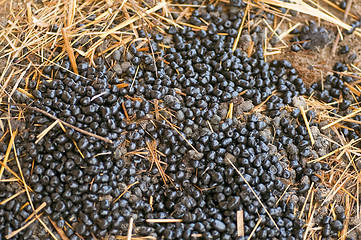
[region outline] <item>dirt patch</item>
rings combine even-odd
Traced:
[[[354,43],[361,40],[358,36],[350,35],[346,36],[344,40],[339,42],[336,53],[333,57],[332,54],[332,43],[321,49],[319,48],[315,50],[306,50],[298,52],[293,52],[290,50],[285,51],[285,53],[276,56],[272,59],[282,60],[283,59],[287,60],[292,63],[293,67],[297,69],[299,76],[303,79],[305,83],[310,84],[319,81],[329,74],[332,73],[334,65],[338,62],[349,64],[353,63],[352,64],[358,67],[361,63],[361,45]],[[340,54],[338,53],[341,46],[349,46],[351,49],[349,53],[345,54]],[[351,61],[353,53],[357,55],[356,59],[352,60]]]
[[[17,13],[15,12],[10,12],[10,9],[26,9],[25,6],[25,1],[15,0],[13,1],[4,1],[0,2],[0,31],[1,31],[7,27],[9,23],[8,19],[9,15],[9,14],[13,14],[14,17]],[[1,57],[5,54],[7,54],[2,50],[10,43],[7,41],[3,42],[0,42],[0,73],[2,74],[3,71],[6,66],[7,62],[7,58]]]

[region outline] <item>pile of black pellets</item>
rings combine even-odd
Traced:
[[[112,54],[116,67],[99,56],[92,65],[80,56],[77,60],[78,75],[73,73],[68,56],[43,68],[40,83],[34,81],[28,82],[34,99],[21,95],[14,95],[16,102],[33,107],[26,110],[26,129],[15,137],[16,148],[25,181],[32,190],[29,194],[35,209],[45,202],[46,206],[41,212],[57,225],[70,240],[113,238],[127,235],[130,219],[134,219],[133,236],[161,239],[248,239],[252,233],[251,239],[304,239],[306,227],[306,214],[300,214],[302,206],[307,214],[311,206],[303,201],[311,185],[322,186],[319,176],[332,168],[326,163],[308,163],[319,146],[313,146],[296,99],[312,95],[329,104],[342,96],[343,102],[335,104],[334,116],[347,115],[350,107],[355,101],[344,82],[351,83],[354,78],[336,73],[327,76],[325,82],[306,86],[291,63],[285,60],[264,61],[262,44],[257,44],[251,57],[241,50],[231,51],[245,12],[245,5],[240,1],[231,1],[231,5],[208,5],[192,12],[188,23],[207,30],[194,30],[186,25],[182,28],[170,27],[165,35],[138,30],[139,37],[152,39],[148,45],[150,52],[138,51],[134,42],[126,51],[122,48]],[[0,205],[0,240],[21,227],[33,209],[24,193],[22,198],[17,198]],[[316,221],[323,239],[337,238],[344,227],[345,214],[343,207],[337,207],[336,216],[322,215]],[[69,124],[93,134],[93,137],[58,123],[37,143],[38,135],[56,121],[36,109],[41,110]],[[36,228],[28,227],[11,239],[31,239],[40,234],[37,239],[53,239]],[[0,183],[0,203],[19,191],[15,183]],[[241,116],[230,114],[230,106],[246,108],[245,103],[255,106],[264,102],[266,109],[261,114],[245,108]],[[347,139],[359,139],[360,124],[348,122],[347,126],[356,131],[342,130]],[[319,129],[316,112],[311,110],[306,112],[311,129]],[[239,235],[237,215],[241,211],[243,215],[243,236]],[[176,223],[149,223],[148,219],[176,219]],[[339,63],[333,69],[337,72],[348,71],[347,65]],[[0,143],[0,151],[5,154],[8,140]],[[7,165],[16,170],[16,161],[10,161]],[[319,32],[326,32],[323,28],[311,26]],[[5,171],[3,176],[11,178],[11,174]],[[94,135],[110,140],[105,142]],[[277,152],[286,154],[281,159]],[[354,120],[361,121],[357,115]]]

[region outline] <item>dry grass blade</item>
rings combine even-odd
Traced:
[[[11,139],[10,140],[6,151],[5,156],[3,160],[1,169],[0,170],[0,179],[2,179],[2,176],[6,166],[7,166],[7,163],[11,150],[12,149],[15,137],[17,134],[17,130],[15,133],[11,135]]]
[[[25,229],[33,223],[36,219],[37,218],[33,218],[32,220],[27,223],[22,227],[17,230],[13,231],[13,232],[5,237],[6,239],[10,239],[12,238]],[[41,213],[40,217],[42,215]]]
[[[62,240],[69,240],[69,239],[61,228],[58,227],[56,223],[52,221],[50,217],[48,217],[49,220],[53,226],[60,236]]]
[[[45,129],[36,137],[38,139],[35,142],[36,145],[53,127],[59,123],[59,120],[57,120],[53,122],[50,126]]]
[[[349,30],[353,27],[343,22],[339,19],[323,12],[320,10],[313,7],[312,7],[303,1],[301,0],[293,3],[283,2],[279,0],[259,0],[259,2],[262,2],[268,4],[293,10],[306,14],[322,19],[338,26],[347,30]]]
[[[272,217],[265,206],[260,199],[251,186],[248,182],[243,176],[241,173],[236,167],[233,162],[226,157],[227,160],[232,166],[240,176],[250,189],[256,198],[257,200],[261,205],[264,209],[267,214],[270,218],[272,222],[279,231],[279,229],[277,225]]]
[[[243,210],[239,210],[238,212],[237,210],[237,236],[240,237],[244,237],[244,221]]]
[[[129,225],[127,235],[127,240],[131,240],[132,236],[131,238],[132,234],[133,226],[133,217],[131,217],[129,221]]]
[[[77,0],[71,0],[69,5],[70,5],[68,9],[69,9],[68,19],[67,24],[68,27],[72,25],[73,23],[75,12],[76,4]]]
[[[239,40],[244,26],[244,24],[248,14],[249,14],[250,8],[250,2],[249,2],[244,13],[244,14],[240,27],[238,31],[238,33],[233,45],[232,50],[233,51],[235,51],[238,45]]]
[[[184,220],[180,219],[146,219],[146,222],[151,223],[174,223],[181,222]]]
[[[255,226],[252,231],[247,240],[253,239],[252,238],[254,234],[255,234],[256,230],[260,224],[263,219],[260,217],[257,222]]]
[[[71,47],[70,43],[66,29],[62,28],[62,30],[61,30],[65,44],[66,48],[73,70],[77,75],[78,73],[78,71],[76,61],[74,54],[73,48]]]
[[[8,202],[15,198],[21,194],[25,192],[25,190],[22,190],[18,192],[10,197],[6,199],[1,202],[0,201],[0,205],[6,204]]]
[[[85,158],[83,154],[79,148],[77,144],[73,138],[72,141],[76,148],[79,153],[83,159]]]
[[[35,210],[34,211],[25,221],[26,222],[32,218],[33,218],[33,216],[39,212],[45,207],[46,207],[47,203],[46,205],[46,202],[43,203]]]
[[[203,236],[203,234],[191,234],[191,237],[196,238],[202,238]]]
[[[33,210],[34,208],[34,204],[33,206],[31,195],[30,197],[29,189],[25,181],[24,174],[23,176],[23,171],[21,167],[17,152],[16,147],[14,142],[13,146],[14,150],[14,154],[16,162],[18,169],[19,172],[23,183],[24,183],[24,187],[30,204],[32,208]],[[11,124],[9,120],[9,127],[11,135],[13,135],[12,130]]]
[[[308,120],[306,116],[305,111],[303,107],[303,106],[300,107],[301,113],[302,115],[307,129],[311,142],[312,145],[314,145],[315,141],[313,137],[312,131],[311,131]]]
[[[344,84],[349,88],[351,92],[358,96],[358,97],[361,96],[361,92],[356,88],[353,86],[354,85],[356,85],[357,88],[357,86],[356,83],[351,83],[354,84],[352,85],[346,82]]]
[[[159,156],[155,150],[156,150],[156,142],[154,139],[151,145],[149,142],[146,142],[148,149],[149,152],[151,157],[150,159],[153,165],[153,163],[155,163],[158,169],[163,181],[166,186],[167,183],[169,178],[165,173],[161,165],[160,164]]]
[[[105,32],[101,35],[101,38],[104,38],[109,35],[123,28],[124,28],[132,23],[133,23],[138,20],[142,17],[146,16],[146,15],[157,11],[161,9],[168,4],[165,2],[161,2],[163,3],[160,3],[154,7],[145,11],[145,13],[140,13],[140,17],[135,15],[123,22],[117,26]]]
[[[289,47],[288,46],[284,40],[278,35],[275,29],[274,30],[264,18],[263,21],[271,32],[272,32],[272,35],[269,37],[276,36],[282,43],[282,45],[283,43],[285,47]]]
[[[133,237],[130,239],[135,240],[154,240],[157,238],[150,236],[146,236],[144,237]],[[115,238],[119,240],[127,240],[127,236],[116,236]]]
[[[31,65],[31,63],[29,63],[25,70],[24,70],[18,78],[15,84],[14,85],[12,90],[10,94],[9,95],[9,102],[11,97],[14,94],[18,86],[23,78],[27,72]]]
[[[331,51],[332,55],[334,55],[336,51],[337,46],[339,42],[341,34],[340,33],[339,31],[338,33],[335,40]],[[348,14],[351,8],[352,2],[352,0],[348,0],[346,9],[344,14],[344,18],[343,21],[345,22],[347,19]]]
[[[59,122],[60,123],[77,131],[92,137],[94,137],[105,142],[113,144],[112,143],[114,142],[108,139],[97,135],[81,129],[70,124],[57,118],[54,116],[40,109],[33,107],[21,104],[17,104],[13,103],[10,105],[18,106],[16,107],[21,107],[29,109],[40,112],[41,113],[55,120],[58,120]]]
[[[312,160],[307,163],[310,163],[317,162],[327,158],[344,149],[347,148],[360,141],[361,139],[356,140],[356,142],[353,138],[348,144],[344,145],[337,149],[329,153],[327,153],[327,154],[316,159]]]
[[[303,206],[301,210],[299,215],[299,219],[301,219],[303,213],[307,203],[309,197],[311,192],[312,192],[314,183],[313,181],[312,183],[309,190],[307,195]]]
[[[346,228],[343,229],[346,231],[342,231],[341,236],[339,239],[343,240],[346,239],[347,235],[352,232],[356,229],[361,226],[361,222],[355,226],[351,229],[349,231],[345,230]]]
[[[140,181],[136,181],[136,182],[128,186],[127,187],[119,197],[113,201],[113,203],[117,202],[130,188],[136,184],[140,183],[138,182]]]
[[[229,104],[229,108],[226,118],[228,118],[232,119],[233,117],[233,109],[234,105],[235,104],[231,103]]]
[[[0,182],[16,182],[19,180],[15,178],[12,178],[8,179],[0,180]]]
[[[322,127],[321,129],[323,130],[328,128],[340,122],[345,120],[346,119],[356,116],[357,114],[361,112],[361,108],[358,108],[358,109],[351,113],[345,116],[340,118],[333,122],[327,125]]]

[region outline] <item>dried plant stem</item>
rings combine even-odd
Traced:
[[[127,26],[132,23],[149,14],[157,11],[167,5],[167,3],[163,2],[150,9],[146,10],[145,13],[141,13],[140,16],[135,16],[135,15],[123,22],[117,26],[105,32],[99,37],[104,38],[110,34],[115,32]]]
[[[243,210],[239,210],[238,212],[237,210],[237,233],[238,237],[244,237],[244,221]]]
[[[25,190],[22,190],[18,192],[10,197],[6,199],[1,202],[0,201],[0,205],[2,205],[10,201],[15,198],[21,194],[25,192]]]
[[[326,13],[309,5],[305,2],[303,1],[299,1],[292,3],[283,2],[279,0],[260,0],[260,2],[266,3],[268,4],[286,8],[289,9],[295,10],[302,13],[317,17],[324,20],[343,28],[347,30],[351,30],[351,26],[343,22],[337,18]]]
[[[244,14],[240,27],[238,31],[238,33],[233,45],[232,50],[233,51],[235,51],[238,45],[239,40],[244,26],[244,24],[250,9],[250,3],[248,3],[248,4],[244,13]]]
[[[154,240],[157,238],[150,236],[146,236],[144,237],[133,237],[130,239],[135,240]],[[119,240],[127,240],[127,236],[116,236],[115,238]]]
[[[323,205],[333,197],[339,190],[348,180],[349,179],[344,180],[340,185],[340,183],[343,179],[344,175],[346,174],[348,169],[353,161],[350,161],[341,175],[336,182],[333,187],[324,200],[321,205]]]
[[[234,105],[235,104],[231,103],[229,105],[229,110],[227,114],[227,118],[228,118],[232,119],[233,117],[233,109]]]
[[[353,138],[348,144],[344,145],[341,147],[329,153],[314,160],[309,161],[308,163],[317,162],[327,158],[327,157],[331,156],[336,153],[344,149],[349,147],[353,144],[359,142],[361,139],[356,140],[356,142]]]
[[[305,231],[303,240],[309,239],[308,238],[307,239],[308,233],[312,227],[311,223],[312,225],[313,223],[313,218],[315,211],[317,208],[317,202],[314,206],[314,207],[312,211],[311,217],[310,217],[308,222],[307,225],[306,231]]]
[[[69,240],[69,239],[61,228],[58,227],[56,223],[52,221],[50,217],[48,217],[49,220],[53,226],[60,236],[62,240]]]
[[[8,147],[6,151],[4,159],[2,163],[2,166],[0,170],[0,179],[1,179],[6,166],[7,166],[7,162],[13,145],[16,134],[17,136],[17,131],[15,131],[15,133],[11,135],[11,138],[9,142]]]
[[[32,220],[27,223],[22,227],[17,230],[14,231],[10,234],[5,237],[6,239],[10,239],[17,235],[19,233],[23,230],[25,229],[33,223],[36,219],[37,218],[33,218]]]
[[[114,142],[108,139],[97,135],[81,129],[70,124],[42,110],[35,107],[33,107],[21,104],[11,103],[9,104],[11,105],[21,107],[29,109],[40,112],[41,113],[55,120],[58,120],[59,122],[60,123],[77,131],[87,135],[98,139],[111,144]]]
[[[167,177],[168,177],[165,173],[161,165],[160,166],[159,155],[153,151],[156,149],[156,142],[157,141],[153,140],[152,145],[150,142],[146,142],[146,144],[148,148],[148,150],[151,156],[151,160],[152,164],[155,163],[158,169],[163,181],[166,186],[167,183]]]
[[[127,235],[127,240],[131,240],[133,225],[133,220],[134,222],[133,217],[131,217],[129,221],[129,225]]]
[[[40,217],[42,215],[38,216],[37,215],[35,216],[37,220],[42,224],[45,229],[51,236],[54,240],[58,240],[56,236],[54,234],[44,222]]]
[[[15,175],[16,180],[21,183],[25,185],[23,186],[27,185],[25,186],[32,191],[34,191],[24,182],[23,181],[17,174],[6,165],[4,165],[1,161],[0,164],[5,169],[10,172],[14,177]],[[6,182],[6,180],[2,180],[0,181]],[[13,181],[12,179],[11,181]]]
[[[127,187],[119,197],[113,201],[113,203],[117,202],[130,188],[136,184],[140,183],[138,182],[140,181],[136,181],[136,182],[128,186]]]
[[[328,0],[321,0],[323,1],[327,4],[336,9],[344,13],[345,13],[345,10],[339,7],[339,6],[332,2]],[[359,19],[359,18],[354,15],[355,14],[349,13],[350,16],[356,20]]]
[[[168,121],[165,117],[160,114],[161,118],[162,118],[176,131],[188,144],[196,153],[199,153],[197,149],[193,147],[193,144],[192,146],[188,140],[187,140],[185,136],[181,134],[175,126]]]
[[[312,183],[309,190],[307,195],[303,206],[301,210],[299,215],[299,219],[301,219],[303,213],[307,203],[309,197],[311,192],[312,192],[314,183],[313,181]]]
[[[307,129],[311,142],[312,145],[314,145],[315,141],[313,137],[312,131],[311,131],[308,120],[306,116],[305,111],[303,107],[303,106],[300,107],[301,113],[302,115]]]
[[[37,137],[38,138],[35,142],[36,145],[53,127],[59,123],[59,120],[54,121],[49,127],[48,127],[41,132]]]
[[[250,189],[256,198],[258,202],[259,202],[266,212],[277,229],[279,230],[278,226],[277,225],[272,217],[265,206],[262,202],[259,197],[255,192],[252,187],[248,182],[243,176],[241,173],[236,167],[231,160],[230,160],[226,157],[227,160],[232,166],[241,177],[243,180],[247,185]]]
[[[35,210],[34,211],[25,221],[26,223],[29,219],[33,218],[33,216],[43,209],[47,205],[45,201],[44,203],[43,203]]]
[[[146,222],[151,223],[174,223],[181,222],[184,220],[180,219],[146,219]]]
[[[327,125],[322,127],[321,129],[323,130],[328,128],[346,119],[353,117],[359,113],[360,111],[361,113],[361,108],[358,108],[357,110],[345,116],[340,118],[333,122]]]
[[[280,39],[283,39],[291,33],[294,29],[298,28],[301,24],[300,22],[296,24],[290,28],[286,31],[280,34]]]
[[[339,31],[334,42],[331,53],[333,54],[331,55],[335,55],[336,49],[340,39],[340,33]],[[348,0],[346,8],[344,15],[344,17],[343,21],[345,22],[347,19],[348,14],[351,8],[352,2],[352,0]]]
[[[64,28],[61,29],[64,40],[66,48],[67,54],[68,52],[69,57],[74,73],[78,74],[78,71],[73,49],[70,44],[66,29]]]
[[[263,219],[260,217],[257,222],[255,226],[252,231],[247,240],[253,239],[252,238],[254,234],[255,234],[256,230],[260,224]]]

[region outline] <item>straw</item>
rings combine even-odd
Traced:
[[[127,240],[131,240],[133,225],[133,217],[131,217],[129,221],[129,225],[127,235]]]
[[[237,236],[240,237],[244,237],[244,223],[243,214],[243,210],[239,210],[238,212],[237,210]]]

